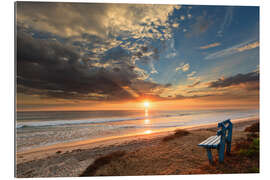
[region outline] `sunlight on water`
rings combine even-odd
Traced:
[[[152,132],[152,130],[148,130],[143,133],[145,134],[151,134]]]

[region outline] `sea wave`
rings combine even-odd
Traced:
[[[184,114],[169,114],[154,116],[144,117],[146,116],[141,117],[123,118],[105,118],[93,119],[75,120],[64,120],[46,121],[39,121],[21,122],[17,122],[16,127],[17,129],[26,128],[40,127],[55,126],[73,125],[88,124],[93,124],[108,123],[117,122],[132,121],[136,120],[153,119],[160,118],[173,117],[190,115],[186,113]]]

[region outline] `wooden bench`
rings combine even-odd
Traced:
[[[231,150],[232,132],[233,125],[230,120],[231,119],[228,119],[219,123],[218,124],[218,128],[220,128],[215,136],[212,136],[201,142],[201,143],[197,145],[203,147],[206,149],[208,157],[210,163],[213,163],[212,152],[211,150],[213,149],[217,149],[218,151],[219,161],[220,163],[224,162],[224,157],[225,147],[226,145],[226,154],[229,154]]]

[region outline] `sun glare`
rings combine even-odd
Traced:
[[[146,134],[151,134],[152,132],[152,130],[147,130],[143,133]]]
[[[147,108],[149,107],[150,103],[147,101],[144,102],[144,107]]]

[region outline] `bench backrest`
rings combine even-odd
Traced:
[[[232,136],[232,129],[233,125],[230,120],[231,119],[228,119],[223,121],[219,123],[218,124],[218,128],[222,128],[219,130],[218,129],[217,135],[221,135],[221,141],[231,142]]]

